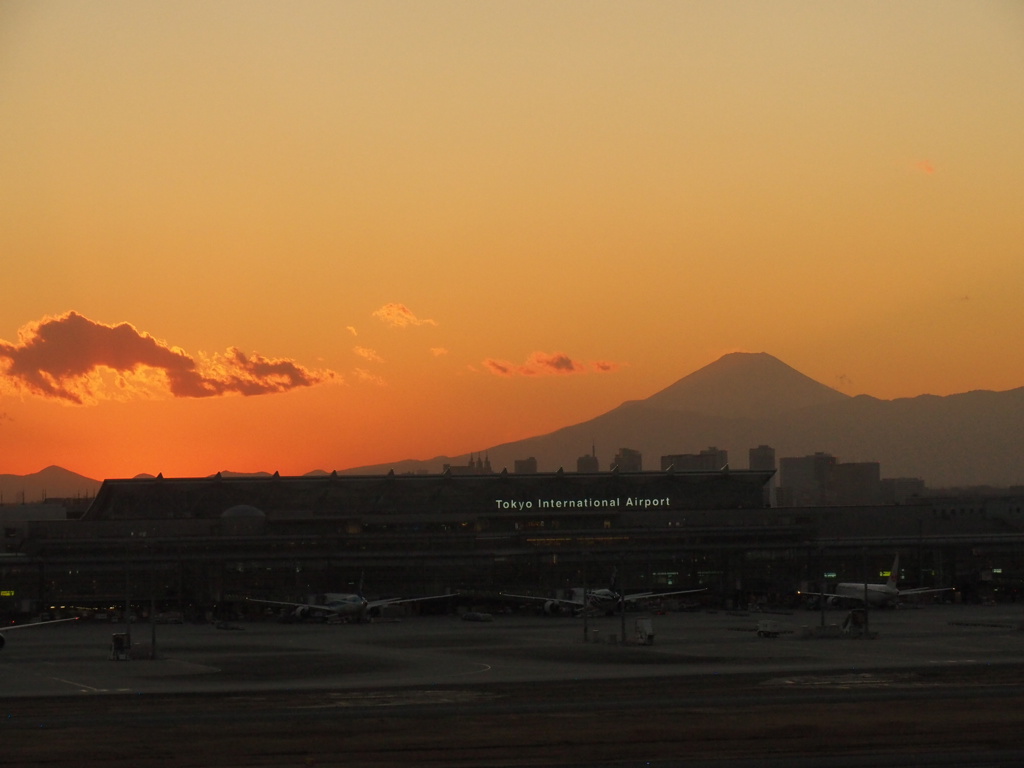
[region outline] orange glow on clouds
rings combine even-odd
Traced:
[[[233,394],[249,396],[283,392],[298,387],[314,386],[336,378],[334,372],[327,370],[313,371],[289,360],[267,358],[257,354],[248,355],[235,348],[197,360],[178,347],[172,347],[127,323],[104,325],[72,311],[62,315],[27,324],[20,329],[17,344],[0,340],[0,380],[10,391],[20,391],[73,404],[93,404],[97,401],[163,393],[175,397],[209,397]],[[106,382],[105,371],[115,373],[115,390]]]
[[[371,362],[383,362],[383,358],[373,349],[358,346],[353,348],[353,352],[357,355]]]
[[[389,303],[374,312],[372,316],[376,317],[386,324],[396,328],[403,328],[411,326],[430,325],[438,325],[433,319],[423,319],[417,318],[415,314],[404,305],[396,303]]]
[[[488,358],[483,363],[486,369],[499,376],[533,376],[554,375],[558,376],[596,372],[606,373],[616,370],[620,365],[611,362],[601,361],[591,363],[575,361],[563,352],[550,353],[536,351],[532,353],[523,364],[515,364],[505,361]]]
[[[413,4],[244,2],[158,3],[0,2],[0,285],[0,472],[30,473],[53,463],[94,476],[331,469],[471,452],[557,430],[657,392],[733,349],[767,352],[823,384],[883,399],[1023,386],[1024,111],[1021,44],[1024,4],[1011,2],[833,3],[568,0],[556,4],[433,2],[427,14]]]

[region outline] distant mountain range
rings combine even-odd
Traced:
[[[486,457],[495,471],[512,470],[515,460],[536,457],[540,471],[576,470],[576,459],[595,448],[602,470],[607,470],[620,447],[641,451],[645,469],[657,470],[662,455],[695,453],[712,446],[728,451],[732,469],[748,468],[748,449],[764,444],[775,448],[777,458],[806,456],[823,450],[842,462],[878,461],[883,477],[918,477],[934,488],[988,485],[999,487],[1024,484],[1024,387],[1003,392],[977,391],[941,397],[929,395],[887,401],[864,395],[852,397],[818,383],[767,353],[730,353],[644,400],[629,401],[596,418],[540,436],[486,448],[474,454],[356,468],[345,473],[440,471],[444,463],[467,465],[471,457]]]
[[[577,458],[596,448],[601,470],[607,470],[620,447],[641,451],[645,469],[659,470],[661,455],[695,453],[712,446],[728,451],[732,469],[746,469],[749,449],[763,444],[775,448],[777,458],[809,455],[819,451],[829,452],[842,462],[878,461],[883,477],[918,477],[932,488],[979,486],[1005,487],[1024,484],[1024,387],[1002,392],[978,391],[941,397],[929,395],[885,401],[865,395],[852,397],[818,383],[767,353],[731,353],[643,400],[629,401],[596,418],[546,434],[453,457],[443,456],[338,470],[338,474],[382,474],[388,472],[441,472],[445,464],[467,465],[471,458],[487,458],[495,472],[513,469],[515,460],[535,457],[540,471],[575,471]],[[101,483],[55,466],[29,476],[0,475],[0,494],[5,503],[94,495]]]
[[[102,482],[75,473],[57,466],[49,466],[39,472],[25,475],[0,474],[0,502],[7,504],[35,503],[49,499],[65,498],[78,499],[87,499],[95,496]]]

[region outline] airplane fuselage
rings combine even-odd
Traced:
[[[704,591],[704,588],[666,592],[641,592],[624,595],[612,589],[585,590],[581,588],[573,588],[571,594],[571,598],[549,598],[533,595],[521,595],[510,593],[502,593],[503,596],[519,600],[543,602],[545,613],[552,614],[571,612],[575,613],[584,610],[611,614],[621,610],[626,603],[635,603],[646,600]]]
[[[367,601],[361,596],[356,594],[326,593],[324,596],[323,606],[338,616],[360,616],[365,613],[367,606]]]
[[[378,614],[388,606],[404,603],[414,603],[451,597],[454,595],[448,594],[411,598],[387,598],[369,601],[360,594],[344,593],[326,593],[310,597],[309,602],[301,603],[250,598],[245,598],[255,603],[291,607],[290,615],[296,619],[303,619],[313,616],[332,618],[354,619],[361,621]]]
[[[587,605],[596,610],[606,612],[613,612],[619,609],[621,598],[619,594],[609,589],[590,590],[587,595]]]
[[[836,585],[835,595],[840,598],[845,598],[862,602],[866,601],[868,605],[879,607],[897,603],[899,596],[899,590],[888,584],[868,584],[853,582],[851,583],[840,583]]]
[[[897,553],[887,581],[883,583],[845,582],[837,584],[834,592],[801,592],[805,595],[826,599],[828,603],[833,604],[839,600],[857,601],[870,607],[886,607],[898,605],[903,598],[954,591],[953,587],[940,587],[936,588],[920,587],[902,590],[898,588],[899,572],[899,557]]]

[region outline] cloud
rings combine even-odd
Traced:
[[[917,161],[915,165],[918,170],[928,175],[931,175],[935,173],[935,168],[931,162],[927,160],[921,160]]]
[[[516,372],[514,364],[489,358],[483,361],[484,366],[493,373],[500,376],[513,376]]]
[[[484,366],[495,375],[510,377],[515,376],[536,376],[581,374],[594,372],[601,373],[611,372],[620,368],[619,364],[606,361],[600,361],[587,363],[574,360],[563,352],[549,353],[537,351],[532,353],[523,364],[516,364],[506,361],[489,358],[483,361]]]
[[[357,346],[353,348],[353,352],[357,355],[371,362],[383,362],[383,359],[374,349]]]
[[[374,384],[381,387],[388,386],[388,382],[383,378],[364,369],[358,368],[354,371],[356,376],[362,382]]]
[[[346,330],[353,336],[357,336],[358,334],[357,329],[353,326],[346,326]]]
[[[429,319],[418,319],[415,314],[404,305],[396,303],[388,303],[371,314],[392,327],[403,328],[410,326],[433,325],[437,325],[436,321]]]
[[[433,356],[438,357],[443,356],[449,354],[449,350],[445,348],[441,347],[430,347],[430,352]]]
[[[322,383],[337,377],[331,370],[310,370],[288,359],[274,359],[255,354],[248,355],[235,348],[197,360],[178,347],[171,347],[125,322],[113,326],[95,322],[73,311],[57,317],[46,317],[39,322],[30,323],[19,330],[19,342],[14,344],[0,340],[0,382],[33,395],[78,404],[142,395],[153,391],[178,397],[206,397],[236,394],[248,396],[281,392]],[[111,372],[115,374],[113,391],[109,380]]]

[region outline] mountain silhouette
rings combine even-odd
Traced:
[[[775,416],[810,406],[842,402],[850,397],[819,383],[799,372],[767,353],[730,353],[680,380],[643,401],[646,407],[685,411],[723,418],[763,418]]]
[[[345,470],[345,474],[387,472],[440,471],[442,464],[465,465],[472,456],[486,456],[494,470],[513,469],[515,460],[536,457],[539,471],[576,470],[576,459],[596,447],[601,470],[609,470],[615,453],[625,446],[642,452],[645,470],[660,470],[662,455],[696,453],[711,446],[728,451],[731,469],[747,469],[749,449],[763,444],[774,447],[777,459],[828,452],[842,462],[879,461],[883,477],[918,477],[934,488],[986,485],[1005,487],[1024,483],[1024,469],[1019,460],[1024,454],[1024,387],[1003,392],[978,391],[941,397],[929,395],[887,401],[863,395],[852,397],[820,384],[767,353],[730,353],[643,400],[629,401],[596,418],[543,435],[486,448],[469,454]]]
[[[101,482],[75,473],[57,466],[50,466],[40,471],[26,475],[0,474],[0,497],[5,504],[35,503],[48,499],[63,498],[92,498],[101,487]]]
[[[643,400],[631,400],[595,418],[545,434],[452,457],[444,456],[335,470],[340,474],[374,474],[442,471],[445,464],[466,466],[472,458],[487,458],[494,471],[513,470],[516,459],[536,458],[540,472],[575,471],[577,458],[596,448],[600,469],[607,471],[620,447],[641,451],[645,470],[660,470],[662,455],[696,453],[711,446],[728,451],[731,469],[747,469],[749,449],[763,444],[774,447],[777,459],[828,452],[841,462],[879,461],[883,477],[921,477],[930,488],[981,486],[1006,487],[1024,484],[1024,387],[1001,392],[981,390],[946,396],[924,395],[887,401],[864,395],[852,397],[820,384],[767,353],[730,353]],[[94,495],[101,483],[55,466],[29,476],[0,475],[0,492],[5,503]]]

